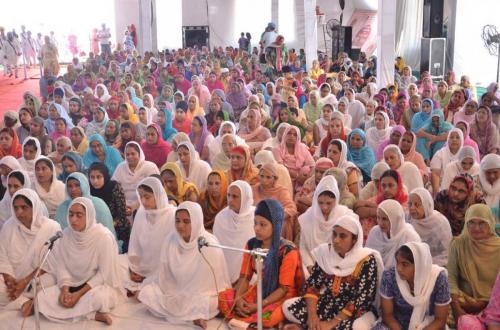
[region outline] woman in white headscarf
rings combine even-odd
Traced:
[[[2,157],[0,160],[0,165],[1,183],[6,189],[7,187],[7,177],[10,172],[14,170],[23,170],[23,168],[20,164],[18,160],[14,157],[10,155],[9,155]]]
[[[31,181],[29,176],[26,172],[19,170],[13,170],[7,177],[7,190],[4,195],[4,196],[0,202],[0,230],[3,225],[12,215],[11,207],[12,197],[15,192],[23,188],[31,188]]]
[[[56,169],[52,161],[48,158],[44,156],[40,156],[35,163],[35,179],[33,183],[33,189],[36,191],[40,198],[45,204],[50,218],[55,218],[56,212],[59,205],[63,203],[66,198],[66,188],[63,182],[57,180],[57,176]]]
[[[382,311],[382,321],[375,325],[371,330],[402,329],[416,330],[425,329],[445,329],[449,307],[451,300],[446,269],[434,264],[427,244],[419,242],[409,242],[400,247],[396,253],[398,268],[392,267],[384,271],[380,290]]]
[[[441,182],[440,191],[443,190],[448,189],[451,183],[456,176],[463,174],[468,174],[474,179],[479,175],[480,171],[480,166],[477,162],[476,158],[476,154],[473,148],[469,146],[465,146],[460,149],[457,159],[446,165],[443,175],[442,174],[443,178]],[[411,189],[408,187],[409,191]]]
[[[33,137],[27,137],[23,144],[22,153],[22,157],[18,159],[19,164],[22,166],[23,170],[30,174],[30,180],[34,181],[35,177],[35,163],[37,159],[41,156],[42,152],[39,140]]]
[[[397,201],[392,199],[388,199],[379,204],[377,211],[377,225],[371,229],[366,242],[366,246],[379,251],[383,259],[385,268],[391,267],[395,265],[395,253],[400,246],[408,242],[420,242],[421,238],[412,226],[405,222],[405,215],[402,205]]]
[[[156,174],[160,174],[158,167],[152,162],[145,160],[145,156],[139,144],[133,140],[127,143],[125,150],[125,161],[119,164],[114,173],[111,179],[121,184],[125,194],[127,209],[127,215],[130,216],[134,210],[136,210],[139,206],[139,200],[136,189],[139,182],[146,177]]]
[[[209,154],[209,158],[210,164],[213,164],[216,156],[222,152],[222,139],[225,134],[233,134],[236,141],[236,145],[247,145],[244,139],[236,135],[236,127],[233,122],[226,121],[221,124],[219,128],[218,135],[208,145]]]
[[[283,135],[286,129],[291,126],[288,122],[283,122],[278,125],[278,126],[276,130],[276,135],[266,140],[262,146],[262,150],[271,150],[274,148],[279,146],[283,137]]]
[[[39,293],[39,311],[50,320],[58,322],[68,322],[72,323],[92,317],[96,320],[111,325],[112,321],[109,315],[110,311],[119,304],[125,301],[125,291],[123,287],[123,277],[118,260],[118,247],[114,235],[104,226],[96,222],[96,214],[92,201],[84,197],[78,197],[72,201],[69,208],[67,221],[70,225],[63,232],[63,237],[56,243],[53,253],[49,259],[50,271],[55,277],[58,284]]]
[[[236,180],[229,186],[227,195],[228,205],[216,215],[213,228],[213,233],[222,245],[238,248],[243,248],[250,238],[255,237],[254,224],[254,212],[252,188],[247,182],[240,180]],[[242,253],[224,250],[224,254],[226,259],[231,283],[235,283],[240,278],[240,270],[243,258]]]
[[[313,196],[312,205],[298,219],[301,228],[300,239],[300,251],[303,267],[306,273],[306,278],[310,274],[314,265],[315,261],[312,254],[314,249],[324,243],[331,243],[332,239],[332,233],[335,220],[345,215],[349,215],[356,219],[359,217],[345,206],[339,204],[340,199],[340,195],[336,179],[332,175],[327,175],[321,179],[317,186]]]
[[[500,230],[500,192],[500,155],[494,154],[488,154],[482,158],[480,166],[480,172],[476,180],[477,189],[482,192],[483,197],[487,205],[491,208],[492,212],[496,219],[497,234]]]
[[[355,99],[355,93],[354,89],[350,88],[345,91],[345,95],[350,103],[347,106],[347,112],[352,118],[352,122],[350,128],[352,129],[359,128],[362,122],[363,122],[364,116],[366,112],[364,105],[361,101]]]
[[[166,319],[169,323],[178,324],[194,323],[202,328],[206,328],[208,320],[218,315],[218,293],[231,287],[226,264],[222,250],[211,248],[204,248],[198,252],[198,238],[203,236],[208,243],[216,244],[220,243],[215,236],[204,230],[202,209],[199,204],[187,201],[178,206],[175,216],[175,230],[165,238],[160,254],[160,262],[157,273],[139,293],[138,298],[148,309],[153,315]]]
[[[429,246],[433,261],[433,263],[442,266],[446,266],[448,259],[448,251],[452,238],[452,234],[450,225],[446,217],[438,211],[434,209],[434,201],[429,191],[424,188],[418,188],[411,191],[409,198],[409,221],[421,238],[422,242],[427,243]]]
[[[382,143],[390,138],[391,132],[389,125],[389,118],[387,114],[383,111],[376,111],[374,116],[374,120],[375,126],[369,128],[366,132],[366,137],[368,145],[372,149],[375,154]]]
[[[463,145],[464,140],[463,136],[463,132],[458,128],[454,128],[449,131],[446,144],[434,154],[430,163],[431,173],[431,181],[434,194],[438,194],[439,190],[446,166],[452,162],[458,159],[459,152]]]
[[[384,162],[389,165],[390,169],[398,171],[401,176],[402,180],[408,191],[418,188],[423,188],[424,186],[423,180],[419,170],[417,166],[411,162],[405,161],[404,156],[398,146],[393,144],[390,144],[384,148],[383,154]]]
[[[199,191],[202,192],[206,190],[208,176],[212,170],[208,163],[200,159],[199,155],[195,148],[189,141],[180,143],[176,150],[178,155],[178,159],[177,164],[181,170],[181,174],[183,179],[192,183],[195,184]]]
[[[311,275],[307,280],[305,286],[306,294],[301,298],[293,298],[284,302],[282,307],[285,317],[290,321],[301,326],[305,329],[369,329],[376,319],[372,312],[374,311],[378,285],[384,268],[380,255],[377,251],[363,247],[363,231],[358,220],[350,215],[346,215],[336,219],[331,233],[332,237],[332,243],[323,243],[312,251],[312,255],[315,261]]]
[[[107,103],[111,97],[108,90],[104,84],[97,84],[94,91],[94,97],[98,98],[103,104],[107,104]]]
[[[159,253],[164,238],[174,230],[175,207],[170,204],[166,193],[160,180],[154,177],[147,177],[140,181],[137,187],[136,192],[139,197],[140,205],[135,216],[132,228],[128,250],[128,267],[129,280],[125,282],[125,287],[132,292],[137,291],[141,288],[144,279],[151,276],[158,269],[159,261]]]
[[[25,296],[24,291],[30,283],[40,262],[44,243],[61,228],[58,223],[44,216],[43,204],[36,193],[30,189],[22,188],[14,194],[9,207],[12,215],[2,228],[0,235],[0,274],[4,275],[0,279],[0,310],[4,308],[13,309],[19,309],[22,305],[23,314],[28,315],[31,310],[31,304],[24,304],[30,299]],[[54,284],[52,277],[48,274],[44,274],[40,278],[42,284],[46,286]],[[44,268],[42,274],[48,269]]]

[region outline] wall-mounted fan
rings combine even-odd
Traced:
[[[498,60],[497,67],[497,83],[499,82],[500,74],[500,34],[497,29],[495,25],[487,25],[483,27],[482,33],[482,37],[484,44],[488,51],[492,56],[497,56]]]

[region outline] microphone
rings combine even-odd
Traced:
[[[61,238],[62,238],[63,234],[62,231],[58,231],[57,233],[44,243],[44,247],[45,245],[49,245],[52,246],[55,241]]]
[[[208,246],[208,244],[205,238],[206,237],[201,236],[199,237],[198,238],[198,249],[201,253],[201,248],[205,246]]]

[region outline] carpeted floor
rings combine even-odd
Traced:
[[[40,71],[38,67],[27,70],[27,80],[24,80],[24,71],[21,67],[18,71],[19,76],[16,80],[13,75],[11,78],[3,76],[3,67],[0,67],[0,121],[2,121],[4,112],[8,110],[18,110],[23,103],[22,96],[25,91],[31,91],[35,93],[35,95],[39,96],[39,85]]]

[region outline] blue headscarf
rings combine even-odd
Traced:
[[[178,133],[176,129],[172,127],[172,112],[167,109],[161,109],[163,110],[158,110],[164,113],[165,120],[165,124],[164,126],[160,125],[162,136],[164,140],[170,142],[175,134]]]
[[[266,86],[263,84],[259,84],[258,86],[260,87],[263,92],[262,93],[264,97],[265,103],[267,104],[269,100],[270,97],[269,96],[267,92]]]
[[[426,133],[438,136],[448,132],[453,128],[453,125],[445,120],[443,111],[439,110],[433,110],[431,115],[423,127]],[[432,159],[435,153],[445,145],[446,141],[438,141],[431,144],[430,148],[427,148],[426,144],[428,140],[427,138],[418,138],[417,141],[416,150],[421,153],[425,160]],[[432,123],[432,117],[439,117],[439,124],[436,128]]]
[[[48,110],[49,110],[54,107],[57,111],[60,117],[64,119],[65,119],[67,126],[68,129],[72,129],[74,126],[72,120],[63,106],[59,104],[55,103],[51,103],[49,106]],[[55,131],[55,120],[51,119],[49,114],[49,118],[45,121],[45,126],[47,130],[48,134],[50,134]]]
[[[81,192],[81,196],[91,200],[94,206],[96,213],[96,222],[100,223],[111,231],[116,239],[116,233],[113,224],[113,219],[110,210],[103,200],[97,197],[91,196],[89,183],[87,178],[84,174],[77,172],[68,175],[65,183],[67,188],[68,180],[73,179],[77,180],[79,183]],[[55,220],[60,224],[62,229],[65,229],[68,225],[67,217],[69,208],[72,201],[72,199],[66,189],[66,199],[58,208],[56,213]]]
[[[85,153],[83,157],[83,162],[85,167],[89,168],[92,163],[97,162],[102,162],[94,153],[90,145],[95,141],[99,142],[102,146],[104,150],[105,156],[104,163],[108,169],[110,176],[112,176],[116,168],[123,160],[122,156],[121,156],[119,151],[115,147],[107,146],[103,137],[99,134],[95,134],[89,137],[89,148]]]
[[[356,127],[349,135],[347,140],[348,154],[347,153],[348,160],[353,162],[362,172],[364,178],[369,178],[371,174],[371,170],[376,162],[376,159],[373,150],[367,145],[367,141],[366,136],[364,131]],[[358,149],[353,149],[351,146],[351,137],[354,135],[359,135],[363,141],[362,147]]]
[[[76,171],[84,174],[85,168],[83,164],[83,160],[81,156],[77,152],[69,151],[65,152],[62,159],[67,158],[71,159],[75,164],[77,169]],[[66,180],[69,175],[70,174],[64,171],[64,165],[63,167],[63,172],[58,176],[58,180],[63,181],[61,182],[66,182]]]
[[[431,115],[432,111],[434,105],[432,100],[428,98],[427,98],[422,101],[422,106],[424,102],[430,104],[430,107],[431,111],[427,113],[423,112],[422,107],[421,107],[420,111],[413,116],[411,125],[411,129],[413,133],[417,133],[421,128],[423,128],[429,119]]]
[[[281,244],[281,236],[282,226],[284,219],[284,209],[279,201],[272,199],[264,199],[258,203],[255,210],[255,214],[264,217],[272,223],[273,228],[272,241],[267,256],[264,260],[264,268],[265,270],[262,281],[263,287],[263,297],[265,298],[278,288],[279,282],[280,260],[279,255],[279,251]],[[262,247],[262,241],[257,241],[260,243],[257,247]]]
[[[127,90],[126,91],[130,93],[131,97],[130,96],[131,101],[135,104],[137,108],[139,108],[143,106],[143,102],[140,98],[136,96],[136,92],[134,88],[133,87],[129,87],[125,89]]]

